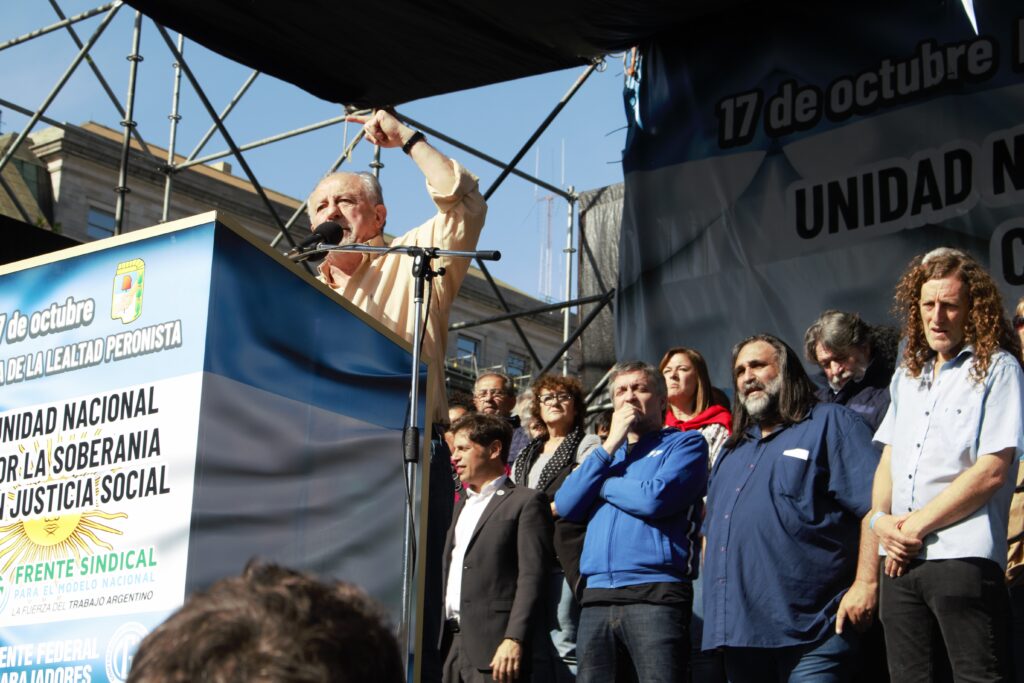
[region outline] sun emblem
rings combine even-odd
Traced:
[[[93,510],[50,517],[44,517],[18,521],[0,528],[0,559],[3,563],[0,572],[5,572],[16,562],[26,563],[41,562],[66,558],[72,555],[77,559],[83,554],[93,554],[96,549],[113,550],[113,546],[102,539],[97,533],[123,535],[121,531],[100,521],[128,518],[126,513],[107,513],[100,510]]]
[[[6,573],[14,563],[30,563],[64,559],[72,555],[77,561],[82,554],[91,555],[97,550],[113,550],[113,546],[102,538],[100,534],[124,535],[122,531],[103,522],[129,518],[125,512],[110,513],[94,509],[15,521],[0,528],[0,573]],[[53,440],[47,440],[47,454],[52,453]],[[6,495],[12,501],[15,497],[13,490]],[[94,486],[98,494],[98,482]],[[71,440],[76,437],[72,433]]]

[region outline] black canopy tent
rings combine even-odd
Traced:
[[[417,99],[585,64],[602,55],[634,46],[690,17],[737,3],[711,3],[706,0],[522,0],[512,3],[453,0],[429,3],[412,0],[380,0],[358,3],[339,0],[174,0],[128,0],[129,4],[156,21],[226,57],[296,85],[320,99],[363,107],[395,105]]]

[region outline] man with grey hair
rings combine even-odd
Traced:
[[[578,662],[577,680],[582,683],[618,680],[624,675],[646,682],[686,680],[690,648],[689,629],[693,592],[691,582],[697,576],[700,550],[699,532],[707,474],[708,445],[699,432],[662,427],[668,397],[664,377],[652,366],[638,361],[616,365],[609,379],[614,409],[608,436],[565,481],[555,496],[556,512],[568,521],[588,523],[579,569],[585,581],[577,642]]]
[[[384,148],[401,148],[417,165],[426,178],[428,191],[437,208],[437,213],[425,223],[392,240],[390,246],[434,247],[449,250],[475,250],[486,214],[486,205],[479,191],[477,178],[426,142],[422,134],[404,125],[389,110],[378,110],[370,116],[351,116],[346,120],[363,123],[367,140]],[[323,281],[356,306],[411,343],[418,320],[414,320],[412,263],[407,257],[397,254],[382,255],[353,252],[331,252],[318,268]],[[331,220],[342,227],[341,244],[365,244],[384,247],[383,230],[387,214],[379,184],[370,174],[334,173],[322,179],[310,195],[307,207],[312,228]],[[439,258],[432,266],[445,269],[444,275],[433,279],[423,346],[423,356],[436,370],[427,390],[435,422],[446,422],[447,410],[443,362],[446,349],[449,311],[471,263],[466,259]]]
[[[888,385],[893,373],[898,333],[890,328],[869,326],[858,314],[827,309],[807,330],[803,341],[806,360],[819,366],[825,375],[827,386],[815,393],[820,400],[846,406],[865,420],[873,433],[880,424],[890,402]]]
[[[480,413],[499,416],[509,422],[513,429],[513,434],[507,462],[511,465],[521,451],[530,442],[530,437],[519,416],[512,412],[517,402],[515,385],[510,375],[492,370],[488,370],[479,375],[474,384],[473,398],[476,409]]]
[[[349,116],[346,120],[362,123],[367,141],[384,148],[399,148],[413,160],[425,177],[429,195],[438,209],[435,215],[421,225],[392,240],[390,246],[434,247],[447,250],[475,250],[486,214],[486,204],[478,189],[478,178],[426,142],[422,133],[408,128],[389,110],[377,110],[370,116]],[[436,424],[432,446],[427,537],[426,608],[432,614],[441,586],[440,566],[445,532],[452,513],[453,486],[452,469],[443,434],[448,417],[444,367],[449,311],[470,265],[468,259],[442,257],[433,262],[434,269],[444,268],[444,274],[431,280],[422,347],[423,357],[434,370],[427,387],[428,403],[432,408],[431,420]],[[330,252],[319,267],[320,278],[342,297],[411,343],[419,322],[413,314],[413,280],[411,259],[401,254],[372,254],[353,252]],[[377,181],[367,174],[333,173],[321,180],[308,198],[308,211],[312,228],[330,220],[342,226],[341,244],[365,244],[385,247],[383,233],[387,212]],[[427,645],[425,651],[423,681],[441,679],[437,650]],[[424,643],[435,643],[433,619],[425,622]]]

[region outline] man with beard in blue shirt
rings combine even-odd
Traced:
[[[861,549],[862,521],[870,507],[872,476],[880,458],[865,422],[849,409],[819,402],[796,353],[775,336],[759,335],[740,342],[732,352],[737,401],[732,432],[711,473],[705,522],[706,554],[704,565],[704,650],[723,648],[729,683],[776,681],[791,683],[802,681],[837,683],[852,678],[859,646],[856,630],[872,622],[877,594],[869,590],[847,591],[856,578],[878,583],[874,543]]]

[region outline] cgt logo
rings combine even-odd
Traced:
[[[126,622],[118,628],[108,642],[105,659],[105,667],[107,676],[110,683],[126,683],[135,652],[142,639],[148,634],[148,630],[142,625],[136,622]]]

